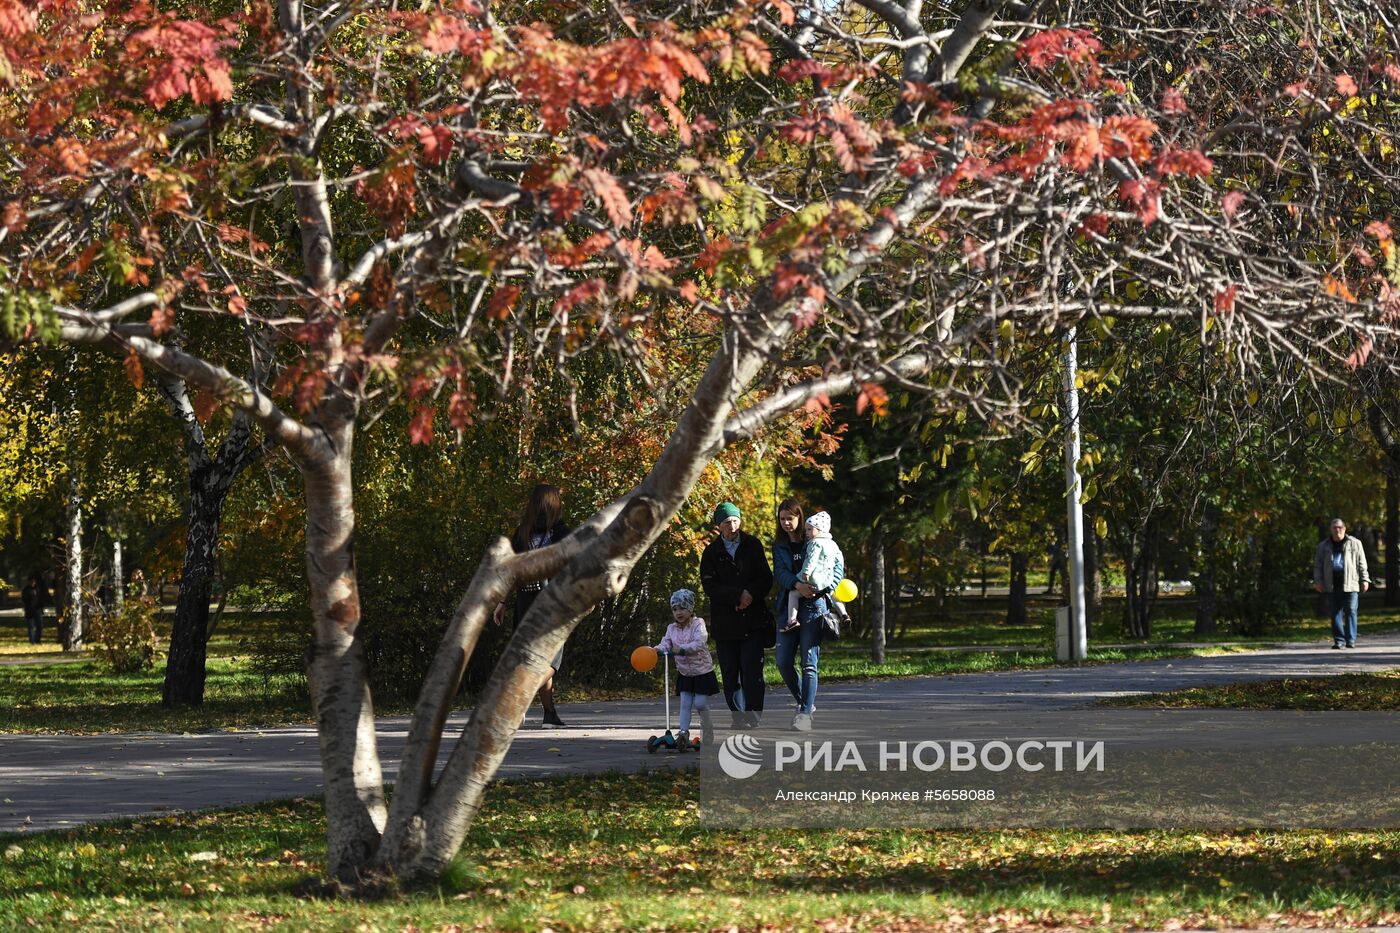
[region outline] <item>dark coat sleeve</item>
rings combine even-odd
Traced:
[[[712,617],[724,618],[731,616],[735,611],[740,593],[743,589],[729,572],[732,566],[722,551],[723,546],[717,537],[703,550],[700,566],[700,575],[701,585],[712,607]]]
[[[758,539],[750,535],[744,541],[747,551],[744,563],[745,569],[745,579],[743,589],[749,592],[755,604],[766,604],[768,595],[773,586],[773,573],[768,562],[764,547]],[[768,615],[764,606],[764,616]]]

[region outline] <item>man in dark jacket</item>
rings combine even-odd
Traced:
[[[763,663],[765,647],[772,644],[775,629],[767,598],[772,582],[772,574],[763,545],[753,536],[740,530],[741,511],[731,502],[724,502],[716,508],[713,518],[718,534],[703,551],[700,567],[701,584],[710,602],[709,626],[716,645],[726,702],[731,710],[734,728],[751,728],[758,725],[764,705]]]
[[[21,598],[28,629],[28,636],[31,644],[39,644],[42,639],[43,613],[49,602],[48,590],[39,574],[33,574],[21,593]]]

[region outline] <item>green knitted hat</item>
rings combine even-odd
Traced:
[[[712,524],[717,525],[730,518],[736,518],[741,516],[739,508],[731,502],[726,501],[720,504],[715,510],[712,520]]]

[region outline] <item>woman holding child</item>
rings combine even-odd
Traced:
[[[775,606],[777,621],[776,661],[782,678],[798,705],[792,728],[802,732],[811,730],[818,682],[818,662],[823,629],[821,618],[831,607],[831,593],[844,574],[844,558],[830,536],[830,515],[820,511],[804,521],[802,508],[796,499],[788,498],[779,505],[777,516],[777,531],[772,549],[775,580],[779,591]],[[800,678],[797,669],[798,653],[802,657]]]

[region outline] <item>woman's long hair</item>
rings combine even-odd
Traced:
[[[542,483],[535,486],[531,493],[521,521],[514,534],[514,542],[517,548],[528,547],[532,535],[538,530],[549,531],[558,524],[562,516],[562,500],[560,487]]]
[[[774,544],[783,543],[790,546],[795,543],[803,543],[803,524],[805,516],[803,508],[796,498],[789,497],[780,503],[775,513],[775,533]],[[794,542],[783,529],[778,519],[779,514],[786,511],[797,515],[797,528],[798,540]]]

